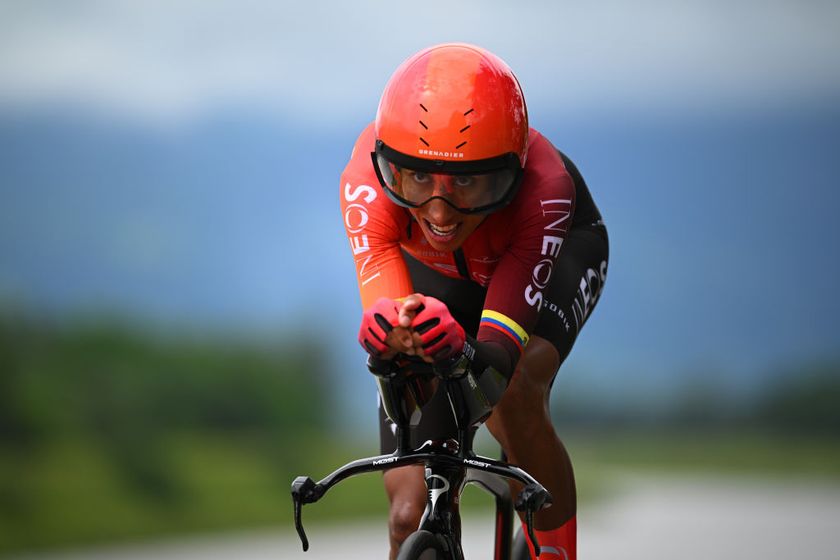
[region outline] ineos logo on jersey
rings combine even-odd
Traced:
[[[358,266],[361,259],[361,264],[357,270],[363,286],[381,275],[377,269],[365,270],[373,255],[368,255],[364,257],[358,257],[370,251],[370,246],[367,234],[357,235],[362,232],[369,221],[368,207],[356,201],[360,199],[369,204],[377,198],[377,192],[373,187],[366,185],[360,185],[355,188],[349,182],[344,185],[344,200],[349,203],[344,209],[344,222],[350,236],[350,244]]]
[[[546,288],[550,280],[553,269],[553,260],[546,258],[539,261],[533,270],[532,277],[532,283],[539,289]]]
[[[369,221],[369,216],[365,207],[359,204],[354,203],[347,206],[344,215],[345,225],[349,233],[354,234],[361,232]]]
[[[577,295],[573,304],[572,309],[578,331],[580,330],[601,295],[606,277],[607,269],[607,261],[601,261],[598,271],[592,268],[587,269],[580,281]]]
[[[555,261],[559,254],[564,238],[556,235],[544,234],[542,240],[541,254],[547,257],[540,260],[533,269],[531,281],[525,289],[524,296],[529,305],[534,306],[539,310],[543,299],[542,290],[549,286]],[[550,216],[553,221],[543,228],[545,232],[557,232],[564,235],[568,230],[568,222],[571,216],[572,208],[572,199],[567,199],[540,200],[543,216]]]

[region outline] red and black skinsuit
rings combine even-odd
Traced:
[[[568,354],[580,330],[600,297],[607,271],[608,241],[605,227],[583,179],[573,163],[536,130],[530,128],[528,153],[522,183],[510,204],[487,216],[456,252],[439,252],[430,246],[408,210],[392,202],[383,192],[370,160],[375,141],[372,123],[360,135],[341,178],[341,203],[344,221],[354,258],[362,305],[366,309],[381,297],[396,299],[416,292],[442,299],[460,325],[493,357],[492,366],[510,376],[530,336],[537,335],[555,344],[562,361]],[[451,432],[452,426],[429,410],[412,439],[419,442]],[[392,452],[396,445],[388,422],[382,414],[382,452]]]

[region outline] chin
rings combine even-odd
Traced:
[[[454,240],[443,244],[427,237],[427,242],[428,240],[430,246],[437,251],[444,252],[454,252],[459,248],[461,244],[458,240]]]

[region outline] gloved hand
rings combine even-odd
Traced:
[[[409,297],[420,297],[420,303],[411,322],[411,326],[416,334],[420,336],[424,353],[436,361],[447,359],[462,351],[466,337],[463,328],[452,316],[447,306],[441,301],[433,297],[416,294]]]
[[[398,311],[400,306],[397,301],[384,297],[377,300],[371,307],[364,311],[359,333],[359,342],[368,353],[378,357],[388,353],[390,349],[386,341],[388,335],[399,323]]]

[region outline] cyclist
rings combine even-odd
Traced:
[[[395,72],[384,89],[375,120],[360,134],[341,179],[342,214],[355,261],[363,311],[359,340],[375,363],[384,363],[400,353],[418,355],[429,363],[465,359],[481,370],[492,366],[511,380],[486,424],[511,462],[527,470],[553,494],[555,505],[536,514],[534,527],[544,558],[576,558],[576,492],[571,462],[551,423],[547,400],[554,377],[601,294],[607,270],[608,240],[604,223],[575,164],[529,124],[522,88],[508,66],[492,53],[473,45],[452,43],[427,48],[409,58]],[[390,503],[389,529],[392,559],[404,539],[417,527],[427,499],[422,466],[386,470],[383,481]],[[432,397],[411,437],[415,447],[430,439],[444,439],[456,430],[447,403]],[[380,407],[382,453],[397,448],[392,426]]]

